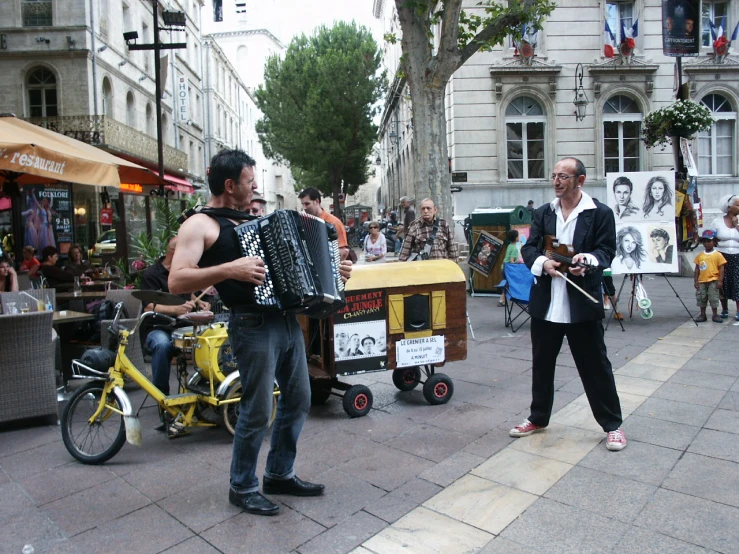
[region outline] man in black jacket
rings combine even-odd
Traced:
[[[574,158],[564,158],[555,166],[552,178],[556,199],[535,210],[529,238],[522,250],[524,261],[536,277],[530,296],[531,332],[533,352],[533,375],[531,416],[509,432],[512,437],[524,437],[547,427],[552,411],[556,360],[563,341],[566,336],[594,416],[607,434],[606,446],[610,450],[622,450],[626,445],[626,438],[620,428],[622,416],[611,365],[607,356],[602,323],[604,312],[601,294],[602,269],[610,266],[615,254],[615,219],[612,209],[595,201],[581,190],[586,178],[586,171],[581,161]],[[572,245],[575,253],[567,277],[595,298],[596,303],[567,283],[560,268],[561,264],[544,255],[544,239],[547,235],[556,237],[560,243]]]

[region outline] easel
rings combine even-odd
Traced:
[[[613,318],[617,320],[621,328],[622,332],[626,332],[623,323],[623,317],[618,310],[617,299],[622,291],[620,289],[618,295],[614,296],[608,294],[604,286],[604,293],[606,297],[609,301],[611,306],[611,311],[609,316],[606,321],[605,330],[607,330],[610,322],[611,318]],[[623,289],[623,281],[621,287]]]
[[[629,301],[629,319],[633,319],[633,310],[634,304],[637,299],[637,294],[636,293],[638,284],[643,282],[643,274],[624,274],[624,277],[620,286],[617,297],[619,298],[628,277],[631,281],[632,285],[631,289],[631,293]],[[695,320],[690,311],[682,300],[674,287],[668,279],[666,274],[662,273],[663,274],[653,274],[662,276],[668,284],[684,308],[690,319],[698,326],[698,324]]]

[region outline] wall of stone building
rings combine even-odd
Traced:
[[[538,206],[551,199],[551,185],[548,179],[532,180],[507,180],[505,108],[517,95],[527,94],[536,98],[545,110],[547,131],[545,175],[549,174],[557,160],[565,156],[577,156],[588,168],[588,189],[594,196],[605,197],[605,176],[603,154],[603,105],[614,94],[626,94],[637,102],[643,115],[674,102],[674,59],[662,55],[661,4],[658,0],[638,0],[636,4],[640,32],[634,64],[654,66],[654,72],[591,71],[591,67],[608,61],[603,57],[605,1],[599,0],[563,0],[547,19],[544,30],[540,33],[535,65],[559,67],[558,72],[542,73],[533,68],[529,72],[505,74],[502,69],[513,62],[513,49],[507,44],[492,51],[477,53],[456,73],[448,85],[446,98],[447,138],[453,171],[467,173],[467,183],[460,183],[464,191],[453,195],[455,215],[463,215],[477,207],[525,204],[531,198]],[[690,73],[690,64],[708,61],[711,48],[703,48],[699,58],[683,60],[684,70],[683,81],[693,80],[693,99],[699,101],[706,93],[719,92],[730,99],[735,111],[739,111],[739,71]],[[699,176],[699,192],[708,211],[716,207],[719,197],[739,189],[739,155],[735,154],[733,175],[728,177]],[[673,165],[672,150],[648,149],[641,145],[642,170],[670,170]],[[582,63],[585,69],[582,83],[589,102],[585,119],[578,122],[574,116],[575,72],[578,63]],[[386,165],[383,169],[383,192],[391,196],[392,171]],[[729,19],[731,28],[739,18],[739,7],[734,3]],[[473,12],[478,9],[474,0],[465,0],[465,9]],[[734,126],[735,146],[739,132],[736,120]],[[385,13],[382,18],[388,26],[392,18]]]

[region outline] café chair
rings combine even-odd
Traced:
[[[49,339],[52,335],[53,312],[37,312],[28,314],[0,315],[0,394],[0,422],[4,422],[42,416],[57,416],[57,400],[54,347]]]
[[[503,272],[504,279],[496,287],[503,289],[505,293],[504,314],[504,323],[506,327],[510,327],[511,331],[515,333],[519,329],[530,319],[529,310],[529,296],[534,277],[529,268],[524,264],[504,263]]]

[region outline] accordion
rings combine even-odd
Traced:
[[[243,223],[235,227],[243,256],[258,256],[264,260],[266,268],[265,282],[255,288],[255,301],[258,306],[297,313],[317,318],[325,318],[340,310],[345,305],[344,294],[344,283],[339,273],[340,258],[336,228],[317,217],[291,210],[279,210],[269,215]]]

